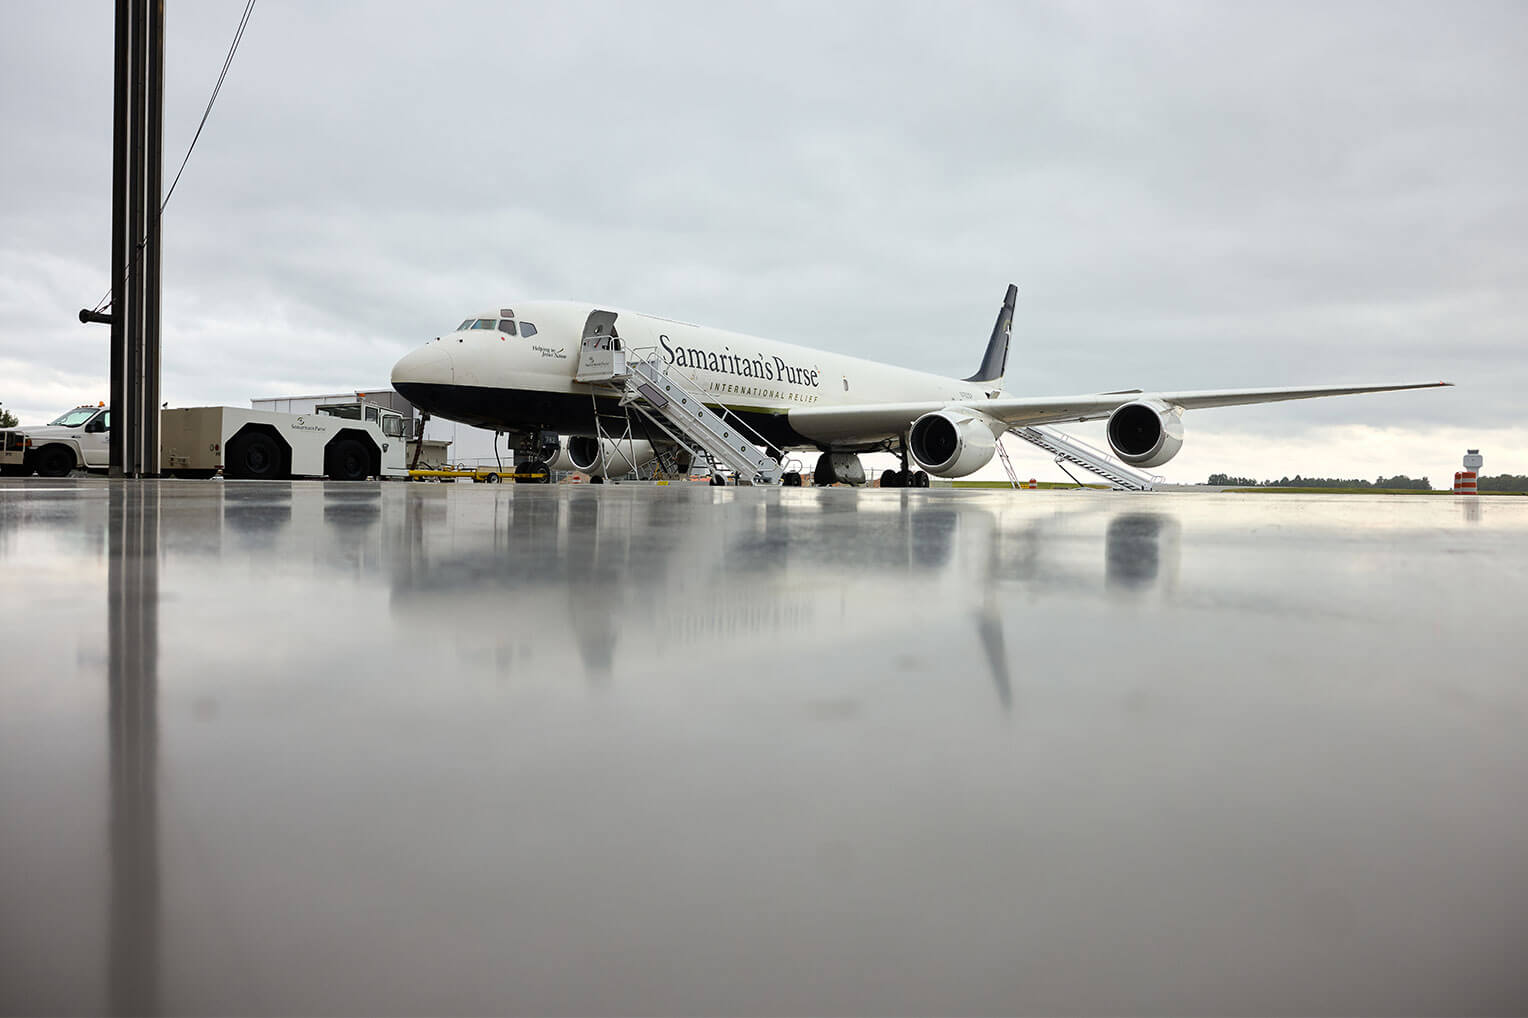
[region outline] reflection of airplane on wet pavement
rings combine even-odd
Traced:
[[[214,515],[226,554],[295,569],[390,576],[391,613],[409,636],[474,668],[505,675],[568,668],[602,684],[615,675],[639,677],[697,655],[717,662],[719,676],[754,666],[769,672],[799,658],[817,669],[860,671],[866,664],[842,657],[839,647],[884,645],[913,669],[931,668],[954,652],[968,658],[964,671],[986,672],[1005,704],[1029,643],[1054,637],[1035,609],[1108,610],[1106,601],[1148,607],[1162,599],[1202,610],[1266,612],[1268,602],[1200,583],[1187,593],[1178,589],[1182,525],[1179,516],[1102,496],[1069,497],[1065,506],[970,493],[894,500],[854,497],[804,505],[795,499],[750,500],[691,491],[595,490],[573,486],[465,500],[442,486],[385,487],[380,490],[335,485],[232,485],[178,512]],[[233,654],[253,649],[266,635],[259,629],[221,637]],[[1278,605],[1284,616],[1301,619],[1304,605]]]
[[[804,512],[802,506],[734,501],[726,496],[697,515],[670,500],[573,488],[534,498],[495,498],[491,528],[476,520],[458,530],[444,514],[425,523],[433,500],[411,498],[405,505],[418,546],[393,565],[393,612],[465,658],[505,672],[556,667],[557,660],[575,652],[587,677],[603,684],[617,670],[629,674],[660,672],[666,662],[698,656],[717,661],[719,674],[733,674],[755,662],[766,671],[797,659],[856,672],[861,663],[840,658],[839,646],[872,643],[880,632],[889,644],[943,656],[951,642],[974,647],[1005,707],[1012,698],[1012,669],[1003,621],[1014,618],[1009,593],[1098,595],[1104,588],[1136,598],[1176,571],[1176,521],[1162,515],[1076,508],[1036,512],[975,498],[860,503],[854,511]],[[1052,546],[1064,553],[1046,557],[1044,535],[1065,535]],[[1091,547],[1092,562],[1073,561],[1070,551]],[[1098,526],[1104,527],[1104,561],[1098,561]]]
[[[969,662],[949,675],[985,671],[1006,704],[1027,644],[1055,637],[1040,620],[1048,609],[1109,610],[1105,601],[1147,607],[1161,600],[1202,610],[1266,612],[1268,602],[1200,582],[1188,594],[1178,589],[1182,525],[1179,516],[1102,496],[1068,498],[1065,506],[971,493],[892,500],[853,496],[805,506],[794,498],[756,501],[721,493],[563,487],[464,500],[440,485],[368,489],[331,485],[232,485],[177,512],[214,515],[226,554],[313,572],[377,573],[391,577],[391,613],[412,638],[488,672],[507,675],[568,667],[601,684],[617,674],[636,678],[697,655],[717,662],[719,676],[756,666],[767,672],[799,658],[819,670],[857,672],[868,666],[839,649],[885,643],[894,668],[931,669],[953,653]],[[257,629],[222,637],[233,654],[253,649],[266,635]],[[1297,620],[1306,609],[1299,603],[1278,605],[1280,613]]]
[[[991,461],[1004,432],[1042,425],[1103,419],[1111,452],[1130,467],[1151,468],[1167,463],[1182,447],[1184,410],[1437,386],[1443,383],[1143,392],[1139,390],[1043,397],[1005,395],[1009,337],[1018,289],[1010,285],[977,372],[964,379],[948,378],[876,362],[626,311],[569,302],[531,302],[470,318],[401,359],[391,373],[394,388],[417,407],[444,418],[511,434],[520,459],[541,465],[557,459],[592,474],[618,476],[667,452],[707,456],[717,468],[757,482],[801,484],[801,473],[788,467],[791,451],[820,451],[813,479],[820,484],[865,482],[859,453],[879,451],[900,455],[902,467],[882,474],[881,487],[927,486],[929,476],[966,477]]]

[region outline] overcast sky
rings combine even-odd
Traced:
[[[1528,473],[1522,393],[1528,389],[1528,139],[1528,6],[1522,3],[828,4],[328,3],[260,0],[221,96],[164,220],[164,397],[179,406],[378,385],[401,354],[475,311],[528,298],[587,299],[955,375],[974,371],[1006,283],[1020,284],[1008,387],[1013,394],[1448,379],[1459,388],[1188,414],[1186,451],[1162,472],[1197,481],[1210,472],[1452,475],[1466,444],[1483,447],[1487,472]],[[112,4],[6,0],[0,21],[0,402],[28,424],[107,393],[107,330],[75,321],[109,286]],[[168,0],[166,177],[184,154],[238,22],[241,0]],[[1037,451],[1019,469],[1059,477]]]

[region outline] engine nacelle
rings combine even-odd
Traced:
[[[563,438],[558,456],[550,465],[552,470],[563,471],[572,470],[613,479],[623,477],[651,461],[655,455],[652,445],[645,440],[619,441],[583,436]]]
[[[1148,468],[1165,464],[1180,451],[1183,440],[1183,430],[1180,411],[1164,403],[1152,401],[1136,401],[1120,406],[1110,415],[1107,425],[1107,439],[1112,450],[1119,459],[1129,465]]]
[[[924,414],[913,423],[909,439],[909,452],[918,466],[932,475],[950,478],[966,476],[986,465],[995,454],[997,437],[1006,428],[1001,422],[970,410],[951,408]]]

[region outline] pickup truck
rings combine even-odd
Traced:
[[[86,405],[69,410],[44,426],[0,429],[0,475],[28,475],[35,472],[47,477],[62,477],[79,468],[104,472],[109,466],[110,408]]]

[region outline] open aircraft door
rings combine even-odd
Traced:
[[[622,377],[627,373],[623,343],[616,329],[616,312],[595,310],[588,316],[583,331],[575,380],[584,382],[607,381],[614,377]]]

